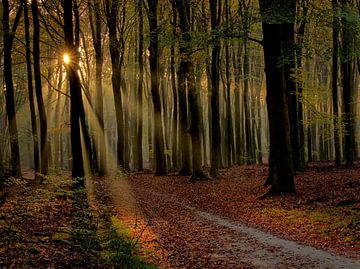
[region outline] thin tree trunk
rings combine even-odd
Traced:
[[[9,125],[10,144],[11,154],[11,175],[14,177],[21,177],[20,153],[18,139],[17,121],[16,117],[15,104],[14,90],[12,70],[12,47],[16,29],[19,23],[23,7],[23,5],[20,5],[16,14],[15,21],[11,30],[10,31],[9,13],[10,15],[9,0],[2,0],[3,18],[2,17],[3,30],[3,34],[4,62],[4,66],[3,68],[6,91],[5,97],[6,101],[6,112]]]
[[[219,69],[220,47],[221,49],[220,41],[217,37],[212,44],[211,67],[211,119],[212,123],[211,134],[211,164],[210,173],[211,177],[216,178],[217,176],[220,163],[221,155],[221,150],[220,145],[221,141],[220,136],[220,126],[219,103]],[[211,24],[211,30],[215,33],[220,24],[221,12],[221,1],[217,0],[210,0]]]
[[[26,61],[27,71],[28,87],[28,91],[30,110],[31,125],[32,129],[33,143],[34,169],[35,175],[35,179],[38,180],[39,179],[40,167],[39,144],[38,141],[37,127],[35,111],[34,96],[33,86],[32,79],[33,79],[32,72],[30,40],[29,22],[28,11],[28,5],[26,0],[23,0],[22,3],[24,6],[24,23],[26,50]]]
[[[42,175],[48,175],[48,148],[47,127],[47,123],[45,107],[44,105],[42,91],[41,75],[40,60],[40,29],[39,16],[38,5],[37,0],[31,0],[31,7],[33,19],[33,49],[34,69],[35,89],[39,116],[40,122],[40,154],[41,168],[40,170]]]
[[[148,13],[150,33],[150,41],[149,50],[150,54],[149,56],[151,79],[151,91],[154,109],[155,119],[155,134],[154,151],[156,162],[155,175],[162,175],[166,174],[166,165],[164,147],[161,104],[160,96],[159,91],[159,75],[158,71],[159,57],[159,50],[158,29],[157,8],[158,4],[158,0],[148,0],[149,15]]]
[[[334,127],[334,136],[335,158],[335,163],[336,167],[341,167],[341,154],[340,131],[339,118],[338,95],[338,60],[339,40],[338,42],[339,34],[339,20],[336,14],[335,14],[337,10],[338,6],[338,0],[332,0],[333,16],[333,44],[332,67],[332,91],[333,111],[334,117],[333,121]]]
[[[144,45],[143,14],[143,10],[142,1],[139,0],[138,8],[139,10],[139,26],[138,24],[139,35],[138,60],[139,75],[137,89],[137,141],[136,150],[137,154],[136,158],[135,158],[137,162],[136,166],[138,170],[143,170],[143,149],[142,145],[143,131],[143,90],[144,68],[143,57]]]

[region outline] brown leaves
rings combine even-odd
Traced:
[[[310,165],[308,169],[295,177],[297,190],[296,194],[269,198],[261,200],[255,199],[267,190],[263,185],[267,175],[267,169],[266,165],[256,166],[240,166],[227,169],[221,172],[218,180],[189,183],[187,177],[176,176],[156,177],[146,174],[129,176],[128,181],[141,210],[147,212],[147,216],[155,219],[152,223],[152,228],[159,238],[160,243],[171,255],[171,266],[192,268],[206,264],[206,268],[215,268],[224,262],[220,262],[223,258],[215,258],[221,249],[221,231],[224,227],[217,227],[215,235],[213,229],[200,222],[183,208],[189,206],[200,210],[216,214],[226,218],[246,223],[250,225],[292,240],[298,241],[321,248],[330,249],[343,254],[354,255],[360,251],[359,218],[359,202],[339,208],[335,206],[343,201],[360,199],[360,164],[351,170],[347,169],[341,170],[333,168],[331,163],[316,163]],[[228,260],[229,265],[234,261]]]

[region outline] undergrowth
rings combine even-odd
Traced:
[[[98,204],[98,210],[94,210],[93,206],[89,206],[87,190],[83,188],[73,188],[74,183],[69,177],[62,175],[45,176],[42,183],[38,183],[33,180],[10,178],[5,181],[1,190],[1,194],[6,194],[6,199],[0,208],[0,268],[116,268],[155,268],[151,265],[148,265],[136,256],[136,248],[125,236],[118,232],[111,222],[111,215],[105,201],[95,199]]]

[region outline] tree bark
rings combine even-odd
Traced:
[[[220,126],[219,103],[219,62],[221,45],[219,39],[215,37],[215,39],[212,44],[211,67],[211,129],[211,164],[210,173],[211,177],[216,178],[218,173],[219,166],[221,157],[221,150],[220,145],[221,141],[220,136]],[[217,0],[210,0],[211,25],[211,29],[214,34],[217,31],[220,24],[221,12],[221,1]]]
[[[284,65],[279,63],[283,56],[282,44],[283,40],[282,31],[283,23],[279,22],[274,23],[274,19],[277,15],[287,13],[286,5],[287,1],[283,0],[271,1],[259,0],[261,16],[263,20],[262,24],[263,32],[263,42],[265,65],[266,82],[267,90],[267,105],[269,121],[270,144],[269,177],[272,181],[272,186],[270,190],[267,194],[270,195],[281,193],[295,192],[292,158],[290,132],[290,124],[289,120],[285,69]]]
[[[2,0],[3,8],[3,16],[2,20],[3,28],[3,42],[4,54],[4,70],[3,68],[6,91],[5,97],[6,101],[6,112],[9,125],[10,144],[11,156],[11,175],[14,177],[21,177],[20,153],[18,139],[17,121],[16,117],[15,104],[15,100],[13,80],[12,69],[12,47],[16,29],[18,25],[21,16],[23,5],[20,5],[17,11],[15,21],[11,30],[10,31],[9,13],[10,15],[9,0]]]
[[[92,35],[93,45],[95,52],[95,68],[96,72],[95,76],[96,82],[96,114],[99,125],[100,130],[98,130],[99,133],[97,138],[99,142],[97,145],[98,156],[97,158],[99,162],[98,166],[99,168],[99,174],[102,175],[106,174],[107,170],[106,163],[106,146],[105,139],[104,120],[103,97],[102,81],[103,61],[102,33],[102,22],[100,4],[99,0],[88,1],[90,2],[88,3],[90,23]]]
[[[144,68],[143,54],[144,48],[144,44],[143,9],[142,2],[143,1],[139,0],[138,4],[139,16],[139,23],[138,28],[139,34],[138,55],[137,57],[138,61],[139,75],[137,87],[137,141],[136,150],[137,154],[136,159],[136,166],[138,170],[143,170],[143,149],[142,145],[143,133],[143,90]]]
[[[64,26],[65,44],[66,50],[72,60],[69,64],[66,65],[69,80],[71,100],[70,101],[70,114],[71,136],[72,169],[72,178],[75,179],[75,187],[84,187],[84,182],[80,179],[84,177],[84,164],[83,160],[81,139],[80,122],[80,114],[79,107],[82,105],[81,88],[80,80],[77,72],[78,66],[78,54],[77,47],[74,42],[73,22],[72,18],[73,14],[73,6],[71,0],[64,0]]]
[[[342,31],[341,29],[342,46],[341,71],[342,77],[343,97],[344,115],[343,119],[344,125],[344,135],[345,139],[344,150],[344,154],[346,166],[353,166],[355,157],[354,146],[354,115],[352,114],[351,107],[353,101],[352,98],[352,84],[354,72],[352,62],[353,64],[353,56],[354,42],[353,35],[351,27],[351,22],[349,22],[347,16],[343,15],[342,20]],[[344,14],[348,14],[350,12],[350,7],[347,0],[341,0],[341,7]]]
[[[340,168],[341,164],[341,153],[340,132],[339,116],[338,97],[338,60],[339,40],[338,42],[339,34],[339,20],[336,14],[338,7],[338,0],[332,0],[333,16],[333,43],[332,66],[332,101],[334,117],[333,121],[334,127],[334,136],[335,158],[335,166]]]
[[[149,56],[151,79],[151,91],[155,117],[155,121],[154,125],[155,129],[154,146],[154,152],[156,161],[155,170],[155,175],[166,175],[166,165],[164,147],[161,103],[159,89],[159,75],[158,71],[159,57],[159,49],[158,30],[159,32],[157,14],[158,0],[148,0],[148,6],[149,12],[148,16],[150,33]]]
[[[43,99],[42,90],[41,76],[40,59],[40,29],[39,16],[38,5],[37,0],[31,0],[31,7],[33,19],[33,51],[34,67],[34,71],[35,87],[38,110],[40,122],[40,152],[41,168],[40,170],[42,175],[48,175],[48,151],[47,124],[46,113]]]
[[[38,140],[37,125],[35,111],[33,83],[31,56],[30,32],[29,29],[30,29],[28,13],[28,5],[26,0],[23,0],[22,3],[24,7],[24,24],[26,52],[27,80],[28,78],[28,93],[30,109],[30,114],[32,131],[33,141],[33,147],[34,165],[35,179],[39,181],[40,165],[39,145]]]

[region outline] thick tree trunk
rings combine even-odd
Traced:
[[[20,19],[23,7],[21,4],[19,7],[16,16],[14,24],[11,31],[10,29],[9,16],[10,13],[9,2],[8,0],[2,0],[3,16],[2,20],[3,28],[3,37],[4,61],[4,65],[3,69],[6,91],[5,97],[6,101],[6,112],[9,125],[10,144],[11,156],[11,175],[14,177],[21,177],[20,153],[18,139],[18,135],[16,115],[15,106],[15,100],[13,80],[12,69],[12,48],[15,32]]]
[[[182,65],[185,79],[182,83],[181,87],[185,88],[185,84],[187,81],[188,91],[188,97],[190,112],[190,125],[189,132],[191,137],[192,151],[192,173],[191,180],[198,180],[207,178],[202,170],[201,151],[201,143],[200,130],[201,116],[199,107],[200,103],[199,95],[200,93],[196,86],[194,64],[193,64],[191,52],[189,51],[191,39],[190,28],[189,24],[190,18],[186,11],[190,8],[188,1],[180,1],[176,3],[179,16],[179,24],[182,35],[182,39],[180,49],[180,59]]]
[[[272,186],[268,194],[286,193],[295,191],[293,172],[290,131],[287,97],[287,92],[284,65],[278,65],[283,56],[282,45],[282,23],[273,23],[274,15],[281,13],[285,13],[288,11],[285,7],[287,1],[281,0],[271,2],[264,0],[260,0],[260,10],[263,21],[262,25],[263,29],[263,39],[265,66],[267,93],[267,103],[269,122],[270,144],[269,177],[272,181]]]

